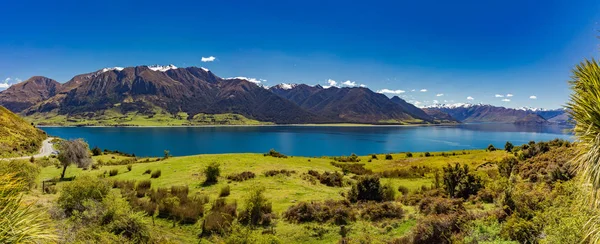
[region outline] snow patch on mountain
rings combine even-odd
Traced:
[[[167,71],[172,69],[176,69],[179,67],[177,67],[172,64],[165,66],[158,65],[154,65],[148,66],[148,68],[154,71],[166,72]]]

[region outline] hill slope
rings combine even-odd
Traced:
[[[472,104],[463,104],[456,106],[438,106],[426,108],[432,113],[435,111],[443,112],[449,115],[453,118],[461,122],[472,123],[492,122],[495,123],[516,123],[527,124],[531,123],[536,124],[548,123],[545,119],[531,111],[526,110],[516,109],[479,104],[474,105]]]
[[[18,113],[34,105],[55,95],[61,89],[61,84],[54,80],[40,76],[34,76],[27,80],[9,87],[7,90],[0,92],[0,106],[3,106],[12,111]]]
[[[0,106],[0,130],[0,157],[22,155],[35,152],[40,148],[42,142],[46,137],[46,133],[36,128],[26,121],[2,106]]]
[[[395,97],[398,101],[388,99],[385,95],[374,92],[366,88],[356,87],[331,87],[326,89],[320,86],[309,86],[302,84],[286,87],[280,85],[269,88],[272,92],[281,96],[291,101],[310,112],[321,115],[327,118],[340,122],[346,121],[364,123],[389,123],[393,124],[404,123],[414,123],[433,122],[433,118],[427,115],[421,110],[399,98]]]

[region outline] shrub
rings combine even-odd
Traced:
[[[440,214],[463,213],[466,211],[461,200],[444,198],[440,197],[424,197],[419,203],[418,208],[421,213],[425,215]]]
[[[161,175],[161,170],[156,170],[151,173],[151,178],[159,178]]]
[[[396,191],[392,185],[391,182],[387,182],[382,188],[382,196],[384,201],[391,201],[395,200],[396,192]]]
[[[530,221],[520,218],[515,215],[513,215],[507,219],[506,223],[502,226],[501,231],[501,236],[507,239],[515,240],[521,243],[538,243],[537,239],[541,232],[540,228]]]
[[[272,220],[275,216],[272,212],[272,204],[263,196],[264,188],[258,188],[251,191],[248,197],[245,202],[245,208],[239,215],[239,222],[245,225],[258,226],[265,226],[271,224]]]
[[[204,173],[206,177],[204,184],[213,184],[218,182],[218,178],[220,175],[220,166],[218,163],[214,162],[213,162],[205,168]]]
[[[329,173],[331,172],[325,172],[319,176],[319,179],[320,183],[331,187],[342,187],[343,185],[343,175],[337,172]]]
[[[60,207],[65,210],[65,213],[70,214],[75,210],[80,211],[85,210],[83,203],[87,200],[93,200],[99,202],[107,195],[110,190],[109,184],[101,179],[84,175],[76,178],[76,180],[65,184],[62,188],[60,196],[58,198],[57,202]]]
[[[152,170],[150,169],[148,169],[144,171],[143,175],[150,174],[152,173]]]
[[[378,158],[376,154],[371,154],[371,159],[373,159],[377,160]]]
[[[379,177],[375,176],[361,176],[358,180],[352,187],[350,191],[347,195],[347,197],[350,202],[367,201],[380,201],[384,200],[383,187],[381,186]]]
[[[265,156],[269,156],[279,158],[287,158],[287,156],[282,154],[278,152],[273,149],[272,149],[267,153],[263,155]]]
[[[341,169],[344,174],[351,173],[358,175],[372,174],[372,171],[364,168],[365,164],[355,163],[341,163],[331,162],[332,165]]]
[[[92,150],[93,157],[94,156],[98,156],[102,154],[102,153],[101,149],[97,146],[95,146]]]
[[[492,152],[492,151],[496,151],[496,149],[491,143],[487,148],[486,150]]]
[[[91,167],[92,170],[98,170],[100,167],[100,165],[98,164],[92,164]]]
[[[510,152],[512,152],[514,148],[514,146],[511,142],[507,141],[505,145],[505,151]]]
[[[151,181],[149,180],[141,180],[143,181],[139,181],[136,186],[136,194],[138,198],[144,197],[149,189],[151,188]]]
[[[413,154],[411,152],[407,152],[406,155],[407,158],[409,158],[413,157]]]
[[[425,157],[429,157],[434,156],[429,152],[425,152],[424,155]]]
[[[201,236],[209,236],[215,234],[220,234],[222,235],[228,233],[231,228],[233,220],[237,217],[237,206],[235,202],[233,203],[227,204],[224,198],[219,198],[214,202],[212,207],[209,213],[205,218],[202,225],[202,231]]]
[[[407,195],[409,193],[409,189],[405,186],[399,186],[398,189],[399,192],[402,193],[403,196]]]
[[[230,187],[231,186],[227,185],[223,187],[222,187],[219,194],[220,197],[225,197],[230,195]]]
[[[390,154],[386,154],[385,157],[386,160],[392,160],[393,158],[394,157]]]
[[[109,176],[116,176],[118,173],[119,172],[118,169],[111,169],[109,172]]]
[[[238,174],[229,175],[227,178],[227,179],[239,182],[245,181],[256,177],[254,173],[249,171],[246,171]]]
[[[0,160],[0,175],[12,175],[16,179],[22,180],[24,184],[19,184],[19,186],[23,186],[25,189],[20,190],[28,190],[35,186],[37,178],[40,172],[40,167],[34,164],[29,163],[25,161],[20,160],[4,161]]]
[[[128,164],[127,166],[127,170],[130,171],[132,170],[133,165],[132,164]]]
[[[462,224],[462,221],[458,215],[453,214],[449,215],[430,215],[423,218],[418,221],[415,227],[413,227],[411,235],[408,238],[410,243],[452,243],[450,237],[455,233],[459,232]]]
[[[392,202],[384,202],[382,203],[372,203],[364,204],[364,208],[361,211],[361,218],[371,221],[377,221],[383,219],[401,219],[405,216],[402,207]]]
[[[329,222],[340,225],[345,225],[356,219],[356,214],[349,201],[341,201],[327,200],[324,202],[301,202],[288,208],[284,214],[284,218],[288,221],[294,223],[303,223],[310,222],[327,223]]]
[[[501,160],[498,164],[498,170],[501,176],[505,177],[506,178],[510,178],[511,175],[513,171],[518,164],[518,161],[516,157],[510,156],[511,157],[506,157]]]
[[[283,169],[281,170],[269,170],[264,173],[264,174],[266,177],[270,177],[275,176],[281,174],[287,176],[291,176],[289,175],[293,174],[297,172],[293,170],[287,170]]]
[[[475,195],[483,186],[480,178],[470,173],[468,167],[465,163],[462,167],[458,162],[454,167],[449,164],[445,167],[443,169],[444,172],[443,177],[444,186],[446,191],[450,197],[461,197],[467,199],[471,195]]]
[[[359,162],[361,161],[356,154],[353,153],[352,155],[348,157],[344,156],[338,157],[333,157],[334,160],[338,162]],[[375,157],[376,159],[376,156]]]

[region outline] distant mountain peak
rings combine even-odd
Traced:
[[[440,103],[428,106],[425,106],[425,108],[445,108],[449,109],[460,108],[469,108],[475,106],[492,106],[480,103],[476,104],[468,103],[461,103],[443,104],[438,104]]]
[[[154,71],[166,72],[167,71],[173,69],[177,69],[179,68],[172,64],[170,64],[166,66],[156,65],[146,66],[150,69]]]

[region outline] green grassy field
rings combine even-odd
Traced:
[[[187,113],[181,112],[175,115],[170,114],[163,111],[157,110],[151,115],[136,113],[133,112],[122,114],[118,109],[114,108],[91,114],[90,116],[73,116],[61,115],[53,112],[45,113],[37,113],[30,116],[26,116],[25,119],[38,125],[71,126],[180,126],[203,125],[256,125],[273,124],[271,123],[249,119],[241,115],[235,114],[198,114],[189,119]]]
[[[153,188],[186,185],[190,188],[190,195],[207,195],[212,199],[216,199],[222,186],[230,185],[231,195],[226,199],[238,202],[238,208],[250,191],[258,187],[265,187],[265,195],[272,203],[273,211],[280,216],[291,206],[299,202],[321,201],[330,199],[339,200],[344,199],[343,194],[350,189],[350,183],[343,187],[331,187],[305,180],[302,176],[309,170],[316,170],[320,172],[341,172],[340,168],[333,166],[331,158],[320,158],[298,157],[278,158],[256,154],[218,154],[174,157],[158,161],[154,158],[138,160],[129,172],[126,165],[101,166],[98,170],[83,170],[73,166],[67,168],[66,177],[79,177],[85,175],[99,175],[114,169],[119,171],[118,175],[106,178],[110,180],[151,180]],[[393,160],[385,160],[385,155],[377,155],[377,159],[372,159],[372,156],[360,156],[360,163],[365,163],[365,168],[370,169],[375,173],[396,169],[408,169],[414,166],[426,166],[439,169],[449,163],[461,162],[476,167],[487,162],[497,160],[507,155],[504,151],[487,152],[480,150],[465,151],[447,152],[442,157],[439,152],[430,157],[425,157],[423,153],[413,153],[413,157],[407,157],[405,153],[392,154]],[[327,224],[292,224],[279,218],[276,225],[276,235],[283,243],[336,243],[339,239],[339,226]],[[404,234],[415,225],[415,207],[403,206],[408,216],[401,220],[393,220],[386,224],[361,221],[354,222],[349,226],[352,230],[350,237],[356,240],[368,237],[365,241],[373,243],[381,243]],[[199,240],[195,237],[200,231],[200,225],[185,225],[173,227],[170,221],[157,218],[155,229],[174,242],[193,242]],[[395,189],[402,185],[413,191],[433,184],[432,175],[424,175],[423,177],[401,178],[382,178],[382,183],[391,183]],[[203,171],[206,166],[214,162],[220,163],[221,175],[217,184],[203,187],[205,178]],[[38,178],[38,182],[60,176],[61,168],[49,166],[43,168]],[[94,161],[110,164],[130,158],[122,155],[108,154],[94,157]],[[255,178],[241,182],[229,181],[226,176],[247,171],[257,174]],[[281,175],[270,177],[263,175],[266,170],[293,170],[297,172],[288,177]],[[161,177],[152,180],[148,174],[143,174],[147,170],[161,170]],[[43,195],[37,192],[35,197],[51,202],[55,195]],[[353,174],[347,174],[345,178],[349,182]],[[66,183],[58,183],[59,193],[61,185]]]

